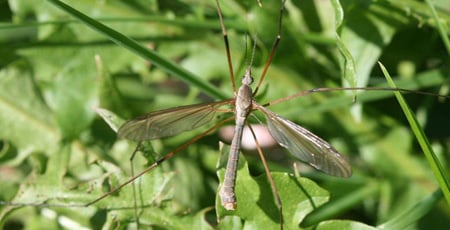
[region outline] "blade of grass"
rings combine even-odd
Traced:
[[[387,2],[391,5],[396,7],[397,8],[406,12],[411,15],[414,15],[419,22],[426,24],[427,24],[433,27],[437,27],[434,20],[429,20],[430,17],[433,17],[433,15],[430,15],[430,11],[427,7],[427,2],[425,1],[405,0],[400,1],[396,0],[388,0]],[[450,20],[450,14],[444,9],[436,9],[435,12],[441,20],[448,21]]]
[[[93,29],[103,34],[118,45],[127,49],[152,62],[156,66],[168,73],[177,77],[191,85],[195,86],[202,90],[205,93],[215,98],[224,99],[228,98],[228,96],[210,84],[184,69],[160,55],[156,52],[152,51],[141,45],[134,40],[93,19],[62,2],[57,0],[47,0],[51,3],[82,22]]]
[[[354,87],[357,85],[356,78],[356,71],[355,62],[350,51],[348,49],[342,40],[339,34],[342,30],[343,24],[344,12],[341,5],[339,1],[333,0],[332,3],[336,17],[336,34],[335,32],[336,39],[336,44],[341,54],[342,54],[344,63],[343,62],[344,67],[342,68],[344,77],[347,81],[346,83],[352,87]],[[353,95],[355,98],[356,93],[354,90]]]
[[[435,20],[436,25],[443,42],[446,48],[448,55],[450,55],[450,42],[447,34],[445,30],[444,31],[444,27],[441,22],[439,17],[433,4],[430,0],[425,0],[425,1],[429,7],[434,20]]]
[[[431,168],[446,199],[448,204],[450,205],[450,185],[448,177],[444,168],[436,155],[433,151],[429,142],[418,122],[413,112],[409,108],[405,101],[400,92],[394,92],[395,95],[405,115],[416,138],[423,151],[426,158],[431,167]],[[382,71],[390,86],[390,87],[395,88],[397,87],[384,66],[379,62]]]
[[[314,210],[305,217],[301,223],[301,227],[307,227],[315,225],[322,221],[330,219],[339,215],[343,213],[343,211],[355,206],[355,204],[361,203],[365,199],[374,195],[379,192],[379,185],[375,182],[370,182],[366,184],[366,185],[355,191],[346,195],[346,196],[339,199],[334,199],[327,203],[321,206]]]
[[[405,229],[412,224],[416,223],[420,219],[424,216],[429,213],[430,209],[443,197],[442,190],[438,189],[427,197],[417,203],[397,216],[394,217],[381,225],[377,226],[378,229]]]

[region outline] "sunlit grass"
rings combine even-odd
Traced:
[[[220,99],[233,95],[227,65],[224,45],[214,1],[165,1],[145,3],[138,1],[117,2],[65,1],[65,7],[58,0],[21,2],[20,8],[3,7],[1,29],[0,112],[0,137],[2,141],[0,156],[1,184],[0,200],[26,204],[24,209],[4,204],[1,208],[1,224],[11,229],[31,226],[51,228],[68,227],[60,221],[68,218],[70,223],[88,228],[111,227],[133,225],[135,217],[132,190],[130,186],[90,207],[29,207],[40,203],[72,205],[86,203],[130,177],[129,157],[136,143],[117,139],[115,133],[91,108],[100,107],[114,113],[118,121],[160,109]],[[435,192],[444,184],[423,153],[398,103],[391,92],[359,92],[353,104],[354,93],[334,92],[313,94],[270,107],[273,111],[305,127],[328,141],[351,161],[354,174],[350,179],[337,179],[301,166],[300,177],[294,177],[306,188],[297,192],[293,186],[279,186],[288,216],[294,218],[285,228],[294,228],[305,218],[301,226],[338,227],[411,226],[439,229],[448,226],[448,193]],[[432,14],[428,4],[415,1],[379,1],[363,4],[359,1],[343,1],[339,4],[323,1],[287,1],[283,24],[282,39],[257,100],[263,103],[312,88],[350,86],[354,78],[358,86],[386,86],[386,81],[376,61],[381,61],[398,87],[433,92],[444,92],[448,79],[449,54],[445,51],[443,38],[450,33],[443,25],[450,21],[445,3],[438,4]],[[141,224],[170,228],[212,228],[217,225],[215,205],[218,182],[219,137],[215,133],[202,139],[139,180],[137,188],[142,197],[138,202]],[[254,2],[221,1],[230,42],[231,53],[238,83],[246,65],[244,36],[257,37],[257,48],[252,72],[257,80],[276,36],[279,1],[263,1],[262,9]],[[408,94],[405,101],[414,113],[442,167],[438,170],[443,175],[448,174],[449,112],[448,101],[441,101],[436,97]],[[261,223],[277,224],[277,213],[266,208],[273,207],[271,193],[257,157],[246,156],[251,174],[259,178],[242,177],[248,182],[237,186],[243,191],[255,189],[255,197],[245,191],[239,201],[244,208],[237,213],[244,221],[238,224],[253,223],[253,218],[261,218]],[[199,133],[201,129],[167,139],[146,143],[145,154],[137,154],[135,163],[138,171],[160,156],[167,154]],[[266,151],[267,155],[278,156],[270,163],[279,184],[288,183],[289,173],[295,174],[289,153],[283,154],[279,148]],[[298,195],[316,188],[317,208],[312,203],[300,203]],[[229,215],[221,223],[223,229],[237,223]],[[221,217],[228,214],[219,209]]]

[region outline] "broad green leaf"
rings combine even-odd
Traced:
[[[238,217],[243,221],[242,229],[258,229],[265,228],[276,229],[280,227],[279,211],[266,175],[261,175],[256,177],[252,177],[249,172],[245,158],[241,154],[240,158],[235,191],[237,199],[237,209],[234,211],[226,211],[221,205],[220,197],[217,194],[216,203],[216,207],[219,219],[224,220],[224,224],[229,226],[228,224],[235,225],[227,219]],[[273,172],[272,175],[278,190],[283,206],[284,229],[297,229],[304,217],[315,208],[320,206],[329,200],[329,193],[321,188],[315,183],[308,179],[280,172]],[[219,178],[222,184],[225,171],[225,162],[220,162],[218,174]],[[224,147],[222,152],[225,156],[229,148]]]
[[[4,67],[0,72],[0,127],[0,138],[11,143],[21,150],[34,151],[43,151],[49,149],[54,149],[57,145],[59,134],[53,114],[42,97],[42,93],[32,76],[29,68],[22,62],[16,62]]]
[[[199,82],[208,83],[220,94],[233,95],[222,33],[214,0],[147,1],[143,0],[117,1],[66,0],[64,11],[54,5],[60,1],[41,1],[18,0],[4,2],[0,8],[0,156],[0,198],[1,228],[50,229],[134,229],[139,215],[142,228],[203,228],[237,229],[254,227],[256,217],[278,230],[278,217],[272,193],[258,158],[246,157],[252,177],[247,176],[243,165],[239,173],[249,180],[237,185],[239,196],[237,215],[224,215],[224,209],[214,209],[218,184],[216,168],[220,132],[208,134],[136,181],[138,214],[134,212],[134,198],[131,184],[90,207],[74,207],[88,202],[130,178],[130,158],[136,143],[119,140],[106,121],[115,129],[126,119],[161,109],[215,100]],[[303,177],[293,177],[283,172],[293,172],[291,156],[276,147],[263,151],[272,159],[269,163],[285,206],[290,228],[303,228],[364,228],[386,222],[391,226],[415,226],[419,228],[444,229],[450,225],[449,208],[441,198],[421,206],[438,186],[436,176],[413,138],[412,131],[392,92],[358,91],[356,101],[364,104],[357,121],[349,111],[354,100],[343,92],[315,93],[270,106],[271,110],[311,131],[330,143],[350,160],[354,173],[348,180],[332,178],[303,166],[299,169]],[[280,41],[256,100],[262,104],[306,90],[323,87],[338,87],[342,85],[341,48],[347,48],[355,63],[355,75],[360,84],[366,78],[368,85],[386,87],[382,72],[373,64],[381,59],[399,87],[435,93],[448,90],[448,52],[443,52],[450,19],[448,0],[433,1],[434,14],[426,2],[412,0],[396,1],[286,1]],[[254,1],[220,0],[228,35],[230,51],[237,85],[250,58],[254,39],[256,44],[252,66],[253,78],[257,81],[266,62],[278,29],[278,15],[281,1],[262,1],[262,8]],[[444,166],[440,173],[448,171],[449,100],[415,93],[402,94],[419,121],[438,161]],[[135,173],[176,149],[204,130],[200,129],[171,138],[143,143],[135,157]],[[319,186],[329,201],[313,210],[304,203],[290,202],[303,199],[304,193],[292,181],[313,188]],[[164,57],[162,68],[155,65],[159,59],[143,58],[135,53]],[[197,79],[187,84],[178,77],[186,74]],[[102,108],[104,117],[98,116],[93,108]],[[342,37],[339,44],[336,38],[335,31]],[[306,209],[295,211],[294,204]],[[217,211],[223,216],[218,224]],[[252,115],[251,122],[259,122]],[[48,206],[37,205],[44,201]],[[263,207],[258,201],[266,201]]]

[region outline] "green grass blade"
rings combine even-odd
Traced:
[[[134,40],[93,19],[62,2],[57,0],[47,0],[51,3],[95,30],[104,35],[117,44],[131,51],[148,60],[166,72],[175,76],[188,83],[189,84],[197,87],[214,98],[225,99],[229,97],[210,84],[202,80],[198,77],[177,65],[176,64],[160,55],[156,52],[150,50],[141,45]]]
[[[439,16],[438,15],[435,8],[433,4],[430,0],[425,0],[425,1],[429,7],[434,20],[435,20],[436,25],[443,42],[446,48],[448,55],[450,55],[450,41],[448,37],[448,31],[445,31],[444,26],[443,26]]]
[[[416,138],[423,151],[428,162],[429,163],[437,181],[446,199],[448,204],[450,204],[450,185],[448,177],[444,168],[441,164],[437,156],[433,151],[429,142],[418,122],[415,116],[406,103],[400,92],[394,92],[395,95],[405,115]],[[390,87],[397,88],[394,82],[385,67],[380,63],[379,64],[385,77],[389,83]]]
[[[376,226],[380,229],[405,229],[409,226],[415,223],[429,212],[432,207],[440,200],[442,199],[442,190],[437,189],[434,193],[420,201],[410,208],[405,210],[405,211],[379,226]]]
[[[312,226],[322,221],[330,219],[337,216],[343,212],[343,211],[355,206],[355,204],[361,203],[365,199],[379,192],[379,184],[371,182],[373,183],[368,183],[359,189],[356,190],[342,198],[333,200],[319,207],[307,215],[302,222],[300,226],[305,227]]]
[[[344,77],[347,81],[347,84],[353,87],[357,86],[356,77],[356,71],[355,62],[351,53],[342,40],[339,34],[342,29],[343,25],[344,12],[342,7],[339,1],[333,0],[332,3],[336,17],[336,44],[340,52],[343,57],[343,62],[344,67],[342,68]]]

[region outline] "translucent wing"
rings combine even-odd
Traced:
[[[309,164],[315,168],[324,172],[330,175],[341,177],[348,177],[352,175],[351,167],[347,160],[339,154],[340,153],[328,143],[314,134],[302,127],[284,118],[283,118],[260,105],[256,105],[259,110],[264,113],[267,121],[269,131],[275,140],[282,146],[287,149],[295,156],[299,159]]]
[[[212,120],[218,108],[231,102],[231,100],[228,100],[219,102],[199,104],[177,107],[154,112],[138,117],[123,124],[118,131],[118,137],[136,141],[150,140],[164,137],[173,136],[182,132],[194,129],[206,124]]]

